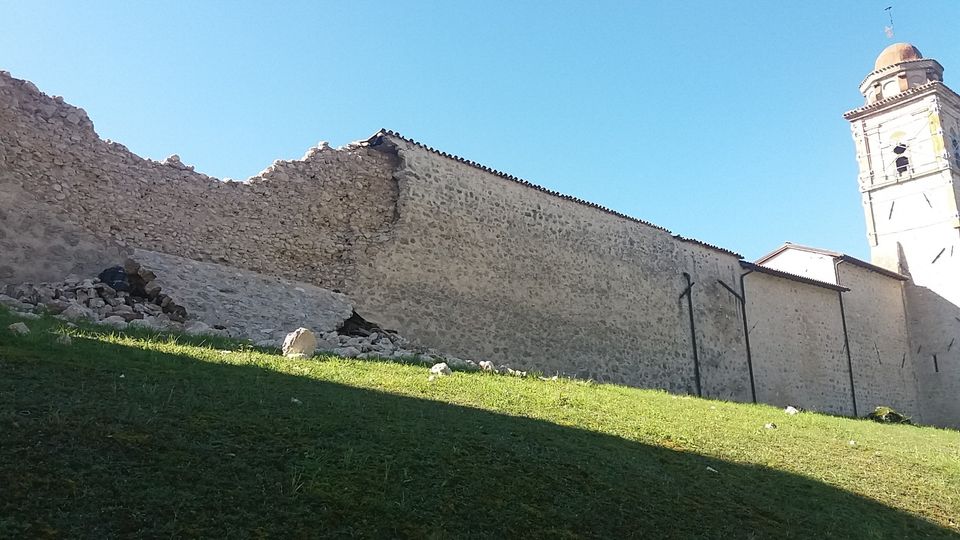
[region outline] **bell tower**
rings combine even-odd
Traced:
[[[859,170],[858,179],[873,264],[910,276],[904,290],[905,305],[924,422],[946,425],[960,425],[960,251],[960,96],[943,83],[943,68],[936,60],[924,58],[915,46],[899,42],[886,48],[877,58],[874,68],[859,86],[866,104],[843,115],[851,124]]]

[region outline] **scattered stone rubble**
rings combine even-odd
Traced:
[[[202,262],[157,252],[135,249],[131,258],[151,269],[158,277],[155,282],[189,312],[189,319],[213,328],[222,328],[229,337],[251,340],[263,347],[279,348],[288,333],[297,328],[308,328],[317,333],[336,331],[354,314],[353,304],[345,295],[307,283],[293,281],[274,275],[267,275],[209,262]],[[202,327],[198,327],[193,333],[204,333]]]
[[[394,332],[377,327],[363,320],[365,328],[358,328],[347,323],[338,331],[325,332],[318,336],[308,329],[300,328],[290,333],[284,341],[282,351],[285,356],[291,358],[302,358],[326,353],[345,358],[397,360],[402,361],[414,361],[432,366],[443,365],[448,371],[451,367],[460,370],[479,370],[480,366],[473,361],[446,355],[435,350],[414,347],[406,339]],[[492,362],[484,361],[490,367],[489,371],[525,376],[526,372],[515,371],[505,366],[497,371]],[[349,321],[363,321],[355,315]]]
[[[282,348],[283,355],[293,358],[305,358],[325,353],[347,358],[410,361],[432,366],[431,377],[445,376],[456,370],[478,370],[524,377],[527,373],[485,361],[478,363],[414,345],[395,332],[381,328],[357,315],[344,295],[323,289],[309,290],[300,284],[278,280],[264,284],[265,277],[233,269],[227,278],[219,265],[190,261],[173,270],[181,258],[136,250],[137,259],[149,261],[149,267],[134,259],[127,259],[124,264],[104,269],[97,278],[72,276],[58,283],[25,283],[4,287],[0,302],[21,319],[38,319],[41,313],[48,313],[69,323],[83,321],[106,325],[116,329],[141,328],[164,332],[181,332],[190,335],[216,335],[249,340],[262,348]],[[250,315],[230,315],[245,309],[279,310],[285,307],[301,313],[290,318],[287,314],[273,314],[272,321],[288,322],[311,320],[316,331],[303,326],[288,334],[282,329],[263,329],[263,319]],[[14,323],[8,330],[20,334],[30,333],[25,323]],[[233,323],[230,327],[209,319],[217,314]],[[215,279],[233,279],[231,284],[209,282]],[[245,292],[254,299],[237,299]],[[58,343],[69,344],[69,337],[65,336]],[[182,296],[188,298],[189,304],[181,303]],[[264,295],[273,293],[273,303]],[[311,298],[290,299],[287,295]],[[197,320],[198,313],[209,320]],[[176,299],[169,293],[171,288],[176,292]]]
[[[96,278],[84,278],[72,276],[59,283],[27,283],[6,286],[0,296],[0,303],[14,311],[22,319],[36,319],[39,313],[48,313],[67,321],[82,321],[97,322],[119,329],[137,327],[165,331],[192,332],[196,326],[185,325],[187,314],[186,309],[162,292],[162,288],[156,284],[156,274],[129,259],[124,265],[106,269]],[[218,329],[206,329],[211,333],[218,333]]]

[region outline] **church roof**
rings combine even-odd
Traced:
[[[438,150],[391,130],[382,129],[367,140],[367,143],[375,146],[380,138],[385,136],[396,138],[433,153],[484,171],[508,180],[562,199],[593,208],[620,218],[639,223],[670,234],[676,239],[682,242],[691,243],[741,259],[741,255],[730,250],[698,240],[675,234],[665,228],[644,220],[624,214],[598,204],[552,190],[517,177],[464,158]]]
[[[791,249],[825,255],[880,274],[895,279],[902,281],[908,281],[907,277],[903,275],[843,253],[824,249],[786,242],[784,245],[758,259],[755,264],[761,265],[785,251]]]

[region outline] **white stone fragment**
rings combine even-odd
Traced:
[[[795,415],[799,413],[798,409],[792,406],[787,406],[784,410],[785,413],[789,415]]]
[[[434,365],[430,368],[430,374],[436,376],[448,376],[452,374],[452,371],[448,365],[444,362],[441,362]]]
[[[282,345],[282,351],[284,356],[290,358],[302,358],[312,356],[316,350],[317,345],[317,341],[316,337],[312,331],[306,328],[301,327],[287,335]]]
[[[495,372],[497,371],[496,365],[491,361],[482,361],[478,363],[482,371]]]

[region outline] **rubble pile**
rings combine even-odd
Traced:
[[[181,332],[191,335],[215,335],[247,340],[262,348],[280,349],[289,358],[306,358],[327,354],[346,358],[391,360],[443,367],[435,376],[444,376],[452,370],[483,371],[520,376],[528,373],[486,361],[476,362],[455,357],[433,349],[418,347],[397,333],[366,320],[354,311],[348,298],[339,293],[279,279],[268,279],[255,274],[160,254],[136,250],[139,261],[128,258],[123,264],[105,269],[96,278],[72,276],[57,283],[25,283],[5,286],[0,295],[0,302],[22,319],[36,319],[45,313],[70,322],[83,321],[107,325],[116,329],[141,328],[164,332]],[[8,329],[17,334],[29,329],[19,327]]]
[[[198,321],[187,321],[187,309],[163,293],[154,272],[129,259],[123,265],[105,269],[97,278],[83,278],[72,275],[60,283],[25,283],[6,286],[0,296],[0,303],[19,313],[47,313],[69,321],[86,321],[106,324],[118,329],[136,327],[167,331],[180,331],[192,334],[203,333],[220,333],[220,329],[212,328]]]

